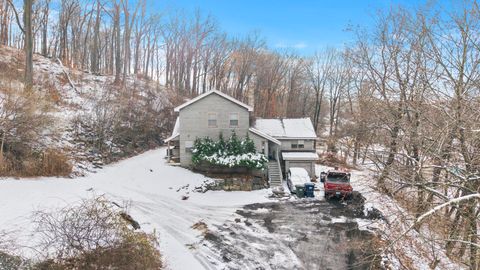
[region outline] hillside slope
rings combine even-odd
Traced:
[[[126,80],[124,85],[114,85],[114,76],[96,75],[90,73],[64,67],[58,59],[50,59],[34,54],[34,88],[49,104],[48,116],[53,120],[41,133],[41,138],[31,147],[37,149],[44,149],[51,148],[63,150],[69,157],[73,165],[73,175],[82,175],[87,171],[92,171],[106,163],[133,155],[161,144],[162,133],[167,130],[170,122],[170,104],[162,87],[154,82],[139,76],[129,76]],[[1,46],[0,52],[0,92],[4,93],[9,89],[17,90],[23,88],[22,82],[23,74],[23,52],[9,47]]]

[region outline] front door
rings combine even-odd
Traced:
[[[269,152],[268,156],[270,160],[275,160],[277,159],[277,155],[278,147],[276,145],[270,144],[269,143],[269,147],[268,152]]]

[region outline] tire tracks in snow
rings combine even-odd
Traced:
[[[236,215],[235,212],[239,207],[225,206],[216,206],[200,205],[184,200],[176,200],[164,195],[127,188],[131,191],[137,193],[146,200],[138,200],[138,196],[135,196],[136,200],[129,200],[131,206],[131,210],[136,219],[142,224],[141,217],[148,217],[149,222],[147,224],[154,228],[160,230],[162,240],[162,234],[167,234],[187,251],[206,269],[218,269],[223,262],[222,257],[218,254],[205,247],[201,244],[202,239],[201,232],[191,228],[195,223],[201,221],[205,222],[210,228],[218,226]],[[126,198],[110,194],[110,196],[118,200],[122,200]],[[189,245],[194,248],[186,246]]]

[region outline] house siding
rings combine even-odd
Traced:
[[[191,166],[191,153],[186,150],[185,146],[186,142],[193,142],[197,138],[209,137],[213,139],[217,140],[221,132],[226,139],[230,136],[233,130],[240,138],[244,138],[248,132],[249,126],[249,113],[247,109],[216,94],[212,94],[180,110],[179,114],[180,122],[179,132],[180,134],[180,162],[182,166]],[[208,113],[216,113],[217,119],[217,127],[208,127]],[[238,127],[230,127],[230,113],[238,113]]]
[[[298,141],[299,140],[295,140],[276,138],[279,139],[281,142],[281,151],[315,151],[314,146],[314,140],[303,140],[304,142],[304,148],[291,148],[292,143],[297,143]]]
[[[268,146],[268,140],[254,133],[250,132],[249,131],[249,136],[253,141],[255,145],[255,147],[258,153],[262,153],[268,156],[269,151]],[[265,146],[263,153],[262,151],[262,144]]]

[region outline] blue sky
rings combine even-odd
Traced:
[[[282,49],[286,48],[295,49],[299,54],[306,55],[312,54],[316,50],[326,47],[340,47],[353,40],[353,35],[346,30],[349,25],[367,27],[373,25],[375,13],[379,10],[387,9],[393,5],[401,5],[409,7],[415,7],[424,1],[402,0],[295,0],[174,0],[149,0],[154,2],[154,6],[167,13],[172,10],[180,9],[190,13],[198,9],[204,14],[210,14],[217,19],[221,29],[234,36],[243,36],[253,31],[258,31],[265,40],[269,47]]]

